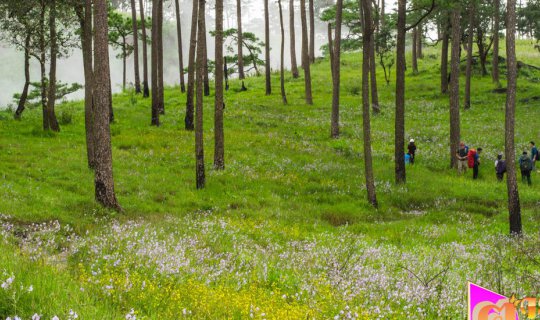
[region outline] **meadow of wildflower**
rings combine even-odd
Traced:
[[[15,121],[7,110],[0,113],[0,319],[412,319],[466,319],[466,285],[468,280],[503,294],[536,295],[540,292],[540,174],[534,172],[532,186],[519,184],[525,237],[518,240],[507,237],[509,232],[505,184],[496,181],[493,162],[504,145],[504,94],[493,93],[493,83],[474,69],[471,109],[461,112],[462,138],[471,148],[483,147],[479,180],[473,181],[471,171],[461,177],[448,167],[448,96],[439,94],[439,57],[435,48],[427,48],[416,75],[407,73],[406,137],[415,139],[418,147],[416,164],[407,167],[407,184],[395,186],[393,158],[394,80],[387,87],[379,73],[381,113],[372,117],[374,169],[380,208],[374,211],[366,200],[363,172],[360,83],[361,61],[359,53],[345,54],[342,64],[341,138],[330,139],[331,82],[329,61],[321,58],[313,67],[314,106],[303,103],[303,79],[286,78],[289,105],[282,105],[278,90],[278,74],[272,74],[276,94],[264,96],[264,78],[247,78],[248,91],[239,92],[240,83],[232,79],[226,98],[225,120],[226,170],[213,171],[213,98],[205,99],[206,190],[195,189],[194,135],[184,128],[185,97],[176,86],[165,90],[166,113],[159,128],[150,126],[150,101],[128,91],[114,96],[115,120],[111,128],[117,197],[125,210],[120,213],[104,210],[93,201],[93,175],[85,163],[83,102],[64,102],[57,111],[73,121],[63,124],[60,134],[41,131],[41,110],[27,110],[21,121]],[[540,96],[540,72],[523,68],[519,74],[516,125],[516,146],[520,153],[532,139],[540,142],[540,101],[532,98]],[[540,55],[527,40],[518,43],[518,60],[540,66]]]

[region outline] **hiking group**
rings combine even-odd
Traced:
[[[466,173],[467,169],[469,168],[473,169],[473,179],[478,179],[479,174],[480,158],[483,148],[472,149],[463,142],[460,142],[456,155],[458,162],[458,172],[460,175]],[[530,141],[529,145],[530,149],[530,157],[528,151],[524,151],[518,160],[523,182],[531,186],[531,172],[536,171],[536,162],[540,159],[540,155],[534,141]],[[498,181],[503,181],[507,168],[506,167],[506,162],[503,158],[503,154],[499,153],[495,162],[495,172]],[[407,147],[408,151],[405,155],[405,163],[409,165],[413,165],[415,161],[415,157],[417,148],[414,139],[410,139],[409,143]]]
[[[482,148],[474,149],[470,148],[461,141],[456,154],[458,161],[458,173],[462,174],[466,172],[467,168],[473,168],[473,179],[477,179],[478,177],[480,162],[480,155],[482,151]],[[531,154],[530,158],[527,151],[523,151],[522,155],[519,158],[519,165],[523,182],[531,186],[531,172],[535,171],[536,169],[535,165],[537,160],[539,160],[539,152],[533,141],[530,144]],[[503,154],[499,153],[495,162],[495,172],[498,181],[502,181],[506,172],[506,162],[503,158]]]

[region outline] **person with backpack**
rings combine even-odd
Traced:
[[[473,179],[478,179],[480,160],[480,153],[481,153],[483,149],[482,148],[478,148],[477,150],[473,149],[469,149],[467,156],[467,159],[468,167],[473,169]]]
[[[532,161],[529,157],[527,153],[527,151],[524,151],[522,155],[519,159],[519,163],[522,177],[522,181],[524,184],[526,180],[529,186],[530,184],[531,186],[531,178],[530,174],[532,170]]]
[[[533,171],[537,170],[536,169],[536,163],[540,158],[539,152],[536,146],[534,141],[530,141],[531,152],[532,170]]]
[[[409,144],[407,148],[408,148],[408,154],[410,154],[410,163],[411,165],[414,164],[415,156],[415,154],[417,147],[416,147],[414,139],[410,139],[410,140]]]
[[[504,173],[506,172],[506,161],[504,160],[502,160],[503,154],[501,153],[499,153],[495,162],[495,168],[496,176],[498,181],[502,181],[504,177]]]
[[[468,154],[469,148],[463,143],[465,142],[460,142],[459,148],[458,149],[456,153],[456,156],[458,160],[458,173],[461,174],[467,171]]]

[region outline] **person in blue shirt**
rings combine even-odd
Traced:
[[[539,152],[536,146],[534,141],[530,141],[531,152],[532,170],[533,171],[537,170],[536,169],[536,165],[535,167],[536,161],[540,160]]]
[[[405,164],[407,165],[413,163],[411,162],[412,158],[410,153],[406,153],[405,156]]]

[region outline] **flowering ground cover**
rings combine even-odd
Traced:
[[[40,132],[40,110],[28,110],[21,122],[13,121],[7,111],[0,114],[0,319],[221,319],[465,319],[467,280],[504,294],[537,295],[540,287],[540,174],[533,173],[533,187],[519,184],[525,237],[518,241],[507,238],[506,184],[496,182],[492,161],[504,145],[504,95],[492,93],[491,79],[474,75],[472,109],[462,112],[462,137],[472,147],[483,147],[480,179],[472,182],[471,173],[460,177],[448,168],[448,96],[438,95],[438,57],[432,48],[421,62],[419,75],[407,74],[407,138],[414,138],[418,146],[417,164],[408,168],[407,185],[397,186],[393,184],[393,86],[380,85],[382,113],[373,117],[374,168],[380,209],[370,209],[365,196],[361,142],[360,65],[359,53],[343,56],[342,135],[338,140],[330,139],[330,84],[328,60],[321,60],[313,66],[315,106],[303,105],[303,79],[286,79],[290,105],[282,106],[278,95],[264,97],[264,79],[248,78],[248,92],[236,92],[239,84],[233,80],[226,96],[225,126],[226,171],[208,170],[206,190],[195,190],[193,133],[183,131],[184,98],[175,87],[166,90],[166,111],[161,128],[150,127],[149,101],[128,92],[114,96],[116,122],[112,125],[115,183],[123,213],[107,212],[93,202],[93,174],[86,169],[82,102],[66,102],[57,108],[74,120],[55,135]],[[540,104],[518,102],[516,136],[518,151],[526,147],[529,140],[539,140]],[[519,75],[518,100],[540,95],[540,75],[531,72]],[[211,168],[213,137],[213,99],[205,100],[205,137],[207,168]],[[523,42],[517,50],[526,54],[528,63],[534,64],[534,55]]]

